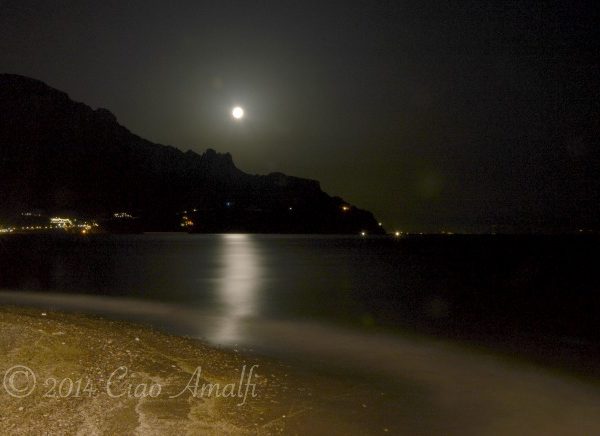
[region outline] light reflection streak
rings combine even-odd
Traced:
[[[221,304],[223,317],[219,317],[219,321],[212,339],[216,342],[222,344],[234,344],[242,339],[242,324],[246,319],[257,316],[259,312],[259,307],[257,295],[261,281],[262,270],[260,261],[261,257],[255,242],[251,236],[244,234],[223,234],[222,239],[221,270],[217,282],[217,296]]]

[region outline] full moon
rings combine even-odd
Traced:
[[[244,110],[241,107],[237,106],[238,107],[234,107],[232,111],[232,115],[234,118],[239,120],[239,119],[243,118],[244,114]]]

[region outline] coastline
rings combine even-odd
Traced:
[[[0,403],[4,412],[0,420],[0,432],[14,434],[76,433],[101,434],[313,434],[326,431],[330,434],[507,434],[589,433],[599,426],[600,389],[597,383],[533,366],[432,341],[400,340],[395,350],[388,350],[388,374],[368,374],[351,367],[335,371],[330,368],[281,361],[211,346],[195,339],[166,334],[145,326],[87,315],[45,312],[38,308],[0,306],[0,365],[4,384],[0,388]],[[15,366],[25,367],[35,373],[36,387],[27,395],[31,380],[18,374],[11,379]],[[221,390],[208,395],[192,391],[195,385],[201,390],[205,384],[218,384]],[[255,384],[256,396],[242,397],[249,383]],[[342,352],[349,344],[341,340],[330,353]],[[159,396],[153,397],[152,385],[161,385]],[[249,377],[248,370],[256,365],[256,373]],[[87,389],[86,379],[92,383],[91,389]],[[229,395],[222,395],[230,384]]]

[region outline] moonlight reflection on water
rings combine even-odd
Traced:
[[[241,324],[245,319],[257,316],[259,311],[257,294],[261,284],[262,273],[260,252],[253,239],[244,234],[223,234],[220,257],[221,261],[220,273],[217,279],[216,293],[221,304],[222,315],[219,319],[219,323],[213,336],[215,342],[225,344],[232,344],[241,339]]]

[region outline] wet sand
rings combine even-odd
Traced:
[[[436,341],[399,338],[393,347],[384,341],[379,345],[384,349],[378,359],[389,359],[389,370],[381,372],[333,363],[346,344],[340,342],[322,365],[283,362],[206,345],[194,339],[168,335],[143,326],[88,316],[9,307],[0,308],[0,368],[3,383],[0,387],[0,434],[382,434],[594,434],[600,431],[600,389],[597,381],[578,378]],[[192,393],[193,384],[200,387],[209,383],[232,386],[229,396]],[[255,384],[256,398],[249,394],[241,406],[244,383],[248,380]],[[161,385],[161,392],[154,399],[149,393],[151,385]],[[247,370],[258,364],[250,380]],[[35,381],[25,373],[29,368],[35,375]],[[348,346],[359,347],[360,343],[353,341]],[[202,372],[195,378],[198,366]]]

